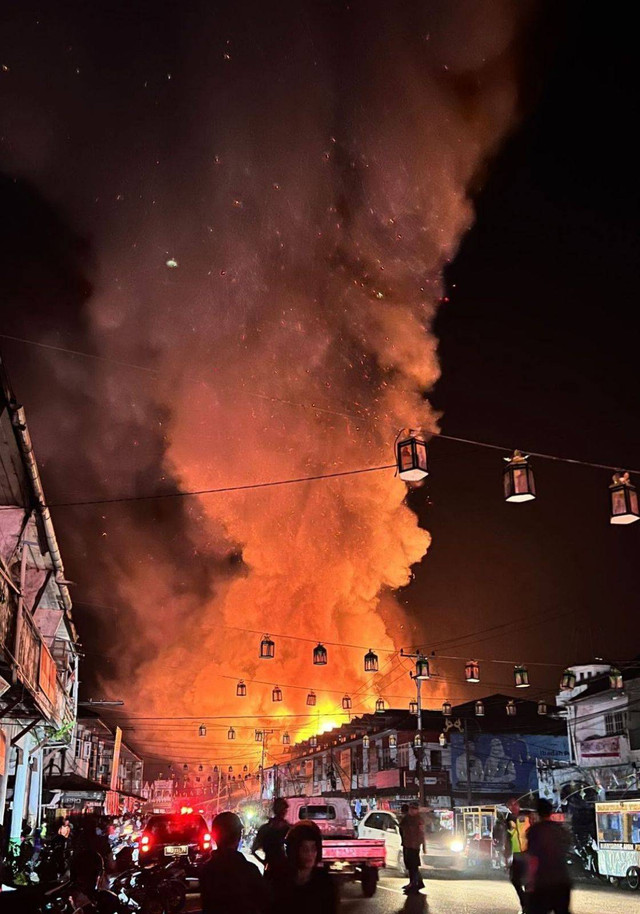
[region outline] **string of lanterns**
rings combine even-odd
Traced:
[[[405,428],[396,439],[396,466],[399,477],[409,483],[421,482],[428,475],[427,462],[427,443],[422,433]],[[516,449],[512,456],[504,458],[503,485],[505,501],[515,503],[530,501],[536,498],[535,479],[529,456]],[[634,523],[640,519],[640,511],[636,487],[632,484],[629,473],[624,471],[616,471],[609,486],[610,524],[623,525]],[[567,461],[575,464],[580,461]]]

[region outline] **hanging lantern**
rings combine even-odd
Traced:
[[[397,739],[396,735],[392,734],[389,737],[389,748],[392,749],[396,749],[397,747]]]
[[[416,733],[416,734],[413,741],[414,747],[418,749],[422,747],[422,737],[420,733]]]
[[[427,464],[427,450],[425,441],[421,436],[409,434],[408,438],[404,437],[396,442],[396,450],[397,472],[401,479],[408,482],[416,482],[422,480],[428,475]]]
[[[316,695],[314,691],[310,691],[307,696],[306,703],[309,706],[315,706],[316,704]]]
[[[234,782],[236,781],[236,778],[234,774],[231,779],[233,783]]]
[[[260,644],[260,659],[273,659],[275,655],[275,645],[274,641],[270,639],[269,635],[265,634]]]
[[[205,769],[201,763],[198,767],[198,771],[201,772]]]
[[[214,773],[214,774],[218,774],[219,770],[218,766],[216,764],[213,769]]]
[[[503,471],[503,479],[505,500],[511,502],[522,502],[532,500],[536,497],[534,474],[532,469],[528,462],[529,458],[518,450],[515,450],[513,456],[505,459],[506,465]]]
[[[290,745],[290,735],[289,733],[285,731],[282,735],[282,744],[285,745]]]
[[[365,672],[378,672],[378,656],[371,649],[364,655],[364,668]]]
[[[210,783],[211,783],[212,779],[212,777],[210,776],[207,777],[207,782]]]
[[[313,649],[313,665],[327,665],[327,651],[325,647],[320,643]]]
[[[417,700],[411,700],[409,703],[409,711],[411,715],[413,715],[417,716],[418,712],[418,704]]]
[[[385,709],[385,704],[384,699],[380,698],[380,699],[376,700],[375,707],[375,712],[378,713],[384,713]]]
[[[228,772],[231,773],[233,772],[233,767],[234,766],[230,765],[228,767]]]
[[[506,712],[508,716],[516,716],[516,706],[515,701],[511,699],[507,703],[506,708]]]
[[[315,734],[311,736],[309,740],[309,744],[311,748],[316,748],[317,746],[317,737]]]
[[[629,473],[614,473],[613,482],[610,486],[610,524],[629,524],[638,520],[640,516],[637,491],[635,487],[630,481]]]
[[[576,674],[572,669],[568,668],[562,674],[560,686],[561,690],[571,690],[575,687],[576,681]]]
[[[442,748],[446,747],[447,740],[445,735],[442,731],[439,736],[439,743]]]
[[[485,717],[485,712],[484,703],[480,700],[475,702],[475,717]]]
[[[188,771],[189,767],[187,763],[183,764],[183,771]]]
[[[246,697],[247,693],[247,688],[244,680],[240,680],[237,684],[236,691],[236,697]]]
[[[227,734],[227,739],[230,740],[235,740],[236,736],[236,735],[235,731],[233,727],[230,727]]]
[[[470,683],[476,683],[480,682],[479,671],[479,664],[475,661],[471,660],[466,663],[465,668],[465,680]]]
[[[547,703],[542,699],[538,701],[537,707],[537,711],[538,715],[543,716],[547,715]]]
[[[254,732],[256,742],[263,742],[263,731],[261,730],[257,730],[257,728]]]
[[[442,712],[445,717],[451,717],[452,713],[452,707],[451,702],[445,701],[442,706]]]
[[[428,680],[430,677],[429,661],[424,657],[419,656],[416,661],[415,678],[417,680]]]
[[[613,689],[619,690],[623,688],[623,680],[621,671],[619,669],[612,667],[610,670],[609,676],[610,688]]]
[[[207,729],[205,725],[201,724],[199,727],[198,731],[199,737],[205,737],[207,733]]]
[[[514,668],[514,683],[516,688],[525,688],[529,687],[529,676],[527,667],[520,665],[516,665]]]
[[[370,746],[370,738],[366,733],[363,737],[362,743],[364,750],[368,750]]]
[[[281,702],[283,699],[282,690],[276,685],[272,691],[272,702]]]
[[[350,710],[352,706],[352,701],[349,695],[345,693],[345,695],[342,699],[342,708],[345,710]]]
[[[248,766],[245,764],[243,767],[243,773],[247,773],[248,771]]]

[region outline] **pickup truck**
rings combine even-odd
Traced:
[[[384,840],[358,838],[356,832],[350,806],[346,798],[300,797],[288,797],[289,808],[287,818],[292,825],[299,821],[312,820],[322,831],[322,863],[332,875],[361,881],[364,897],[372,897],[376,892],[379,870],[386,865],[386,848]]]

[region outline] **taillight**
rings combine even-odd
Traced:
[[[205,833],[202,837],[202,846],[203,850],[207,850],[211,849],[211,836],[209,833]]]
[[[150,845],[150,837],[144,834],[141,838],[141,846],[140,848],[141,852],[146,852],[150,850],[149,843]]]

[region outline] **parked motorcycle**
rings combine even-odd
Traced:
[[[130,909],[145,914],[177,914],[184,908],[186,901],[186,886],[179,876],[179,871],[171,865],[167,867],[158,864],[149,867],[132,868],[115,876],[111,882],[111,889],[121,901],[129,905]]]

